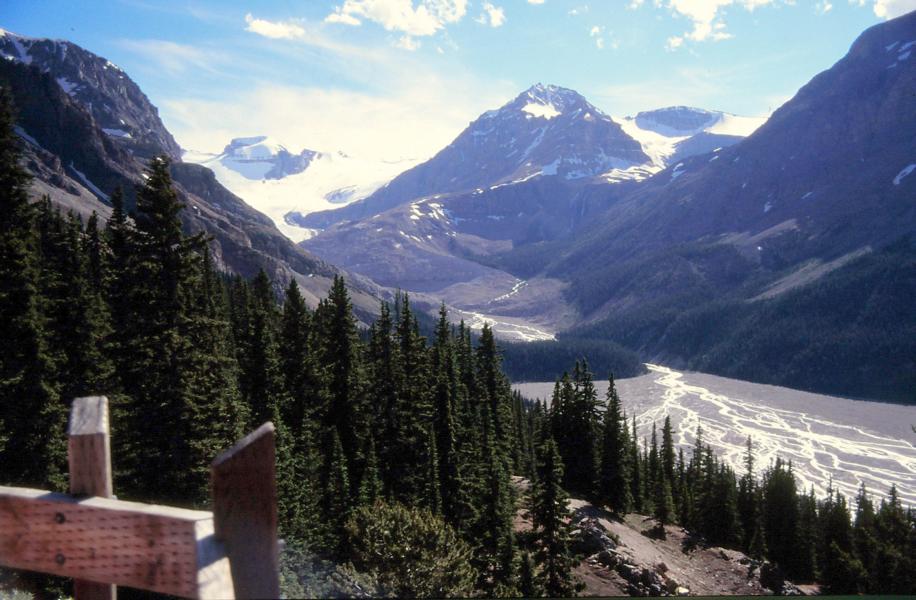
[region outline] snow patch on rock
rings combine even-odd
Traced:
[[[913,172],[916,168],[916,162],[905,167],[897,174],[893,180],[893,185],[899,186],[903,180],[905,178]]]

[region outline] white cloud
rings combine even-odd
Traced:
[[[346,14],[336,11],[327,16],[324,21],[328,23],[335,23],[353,26],[357,26],[361,25],[361,21],[349,14]]]
[[[568,11],[568,15],[572,16],[576,16],[589,13],[589,7],[587,4],[579,6],[573,8]]]
[[[482,6],[483,11],[476,20],[479,23],[496,28],[502,26],[506,20],[505,14],[503,8],[496,6],[489,2],[484,2]]]
[[[734,5],[740,6],[750,12],[757,8],[775,3],[778,0],[655,0],[656,6],[664,6],[677,15],[689,18],[692,23],[692,29],[681,35],[670,37],[667,41],[666,49],[674,50],[680,47],[687,41],[699,42],[710,41],[718,41],[731,38],[731,34],[727,32],[722,13],[726,7]],[[640,5],[642,1],[634,0],[634,4]]]
[[[537,5],[541,5],[545,3],[545,0],[528,0],[526,1],[530,4]]]
[[[826,14],[830,12],[833,8],[832,3],[828,0],[821,0],[816,3],[815,10],[818,14]]]
[[[278,22],[274,22],[253,17],[249,12],[245,17],[245,21],[247,24],[246,30],[272,39],[294,39],[304,36],[305,32],[302,26],[292,21]]]
[[[395,47],[410,51],[417,50],[422,44],[410,35],[404,35],[395,43]]]
[[[216,61],[222,71],[236,74],[235,63],[245,66],[233,92],[213,95],[209,86],[172,85],[167,96],[155,99],[165,123],[183,147],[203,151],[219,151],[231,138],[246,135],[269,135],[294,148],[308,148],[321,151],[342,151],[358,158],[391,160],[429,157],[450,142],[472,120],[485,111],[502,104],[517,94],[517,83],[483,78],[458,63],[443,72],[441,58],[435,55],[437,46],[447,52],[459,48],[444,30],[430,43],[431,55],[403,52],[382,44],[357,45],[356,41],[342,42],[323,30],[327,25],[299,21],[304,32],[289,43],[270,44],[269,51],[285,58],[283,73],[272,72],[262,58],[252,58],[247,50],[228,46],[213,49],[227,56],[211,56],[206,52],[187,47],[173,52],[172,64],[179,65],[186,54],[198,62]],[[298,63],[307,64],[310,70],[340,74],[340,85],[301,84],[286,75]],[[426,40],[404,33],[392,38],[407,47]],[[160,53],[161,45],[142,48],[150,57]],[[195,72],[194,66],[187,66],[187,73]]]
[[[594,39],[595,44],[598,49],[602,49],[605,47],[604,32],[605,27],[596,25],[591,28],[589,32],[590,37]]]
[[[376,22],[389,31],[397,31],[409,36],[429,36],[444,28],[447,24],[459,22],[467,12],[467,0],[418,0],[415,6],[414,0],[345,0],[343,4],[337,7],[325,20],[330,22],[354,25],[359,23],[361,18]]]
[[[916,9],[916,0],[875,0],[873,9],[876,16],[886,19],[894,18],[908,13]]]

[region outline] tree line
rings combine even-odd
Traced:
[[[605,401],[598,398],[587,364],[576,362],[572,375],[564,374],[555,384],[549,407],[540,404],[534,411],[541,428],[550,430],[563,464],[562,486],[575,496],[585,498],[619,515],[635,512],[654,516],[658,524],[654,533],[663,537],[665,524],[677,524],[702,537],[706,544],[738,549],[755,559],[772,561],[790,581],[820,583],[828,593],[910,594],[916,591],[916,512],[912,507],[904,508],[893,485],[877,505],[862,483],[853,507],[831,484],[825,498],[817,498],[813,489],[800,489],[791,464],[778,459],[760,471],[755,462],[752,441],[748,439],[743,473],[738,473],[714,454],[712,447],[704,442],[702,428],[698,428],[692,450],[676,447],[671,420],[666,416],[660,431],[654,422],[649,439],[639,438],[635,416],[628,421],[611,376]]]

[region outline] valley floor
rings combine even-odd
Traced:
[[[704,443],[708,444],[739,473],[743,472],[746,437],[751,436],[758,465],[763,468],[779,456],[792,462],[796,477],[805,489],[813,486],[818,497],[823,497],[832,477],[834,486],[849,499],[854,498],[862,481],[873,495],[882,495],[895,483],[904,506],[916,504],[916,436],[910,426],[916,424],[916,407],[846,399],[736,380],[700,373],[681,373],[660,365],[647,365],[651,372],[639,377],[617,380],[616,385],[627,414],[636,417],[640,436],[650,436],[653,421],[660,426],[667,414],[675,428],[675,443],[686,450],[694,445],[698,426],[702,426]],[[529,398],[549,399],[554,383],[518,383],[513,387]],[[599,398],[606,394],[607,382],[597,381]]]

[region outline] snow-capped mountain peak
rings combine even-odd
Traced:
[[[300,153],[293,153],[282,143],[268,136],[261,135],[233,138],[220,155],[206,155],[205,160],[217,160],[226,168],[235,172],[250,180],[279,179],[305,171],[313,161],[320,157],[321,153],[304,148]]]
[[[684,106],[672,106],[638,113],[635,117],[635,123],[640,129],[653,132],[666,137],[689,137],[703,132],[722,135],[729,135],[745,137],[752,133],[767,119],[755,117],[743,117],[728,113]]]
[[[683,106],[672,106],[638,113],[635,117],[629,116],[618,119],[624,131],[640,143],[644,151],[651,159],[651,164],[624,173],[615,171],[605,174],[605,179],[611,183],[626,179],[643,179],[690,156],[711,152],[734,144],[752,133],[765,122],[767,118],[739,116],[723,112]]]
[[[265,160],[273,158],[283,153],[290,153],[290,151],[282,144],[266,136],[255,136],[251,137],[241,137],[232,139],[228,145],[223,149],[223,155],[230,156],[234,158],[252,160]]]
[[[52,73],[61,90],[88,111],[108,136],[137,156],[148,158],[164,151],[173,158],[181,156],[181,149],[161,122],[156,108],[128,75],[112,62],[67,41],[22,36],[0,28],[0,59],[33,66],[45,73]]]
[[[268,215],[282,232],[296,242],[311,236],[312,230],[299,225],[302,215],[315,211],[341,206],[366,197],[399,173],[415,164],[416,160],[398,161],[373,161],[352,157],[340,151],[322,152],[304,149],[297,154],[289,150],[289,146],[270,136],[259,135],[234,138],[218,153],[185,152],[183,161],[197,163],[210,168],[221,183],[252,206]]]

